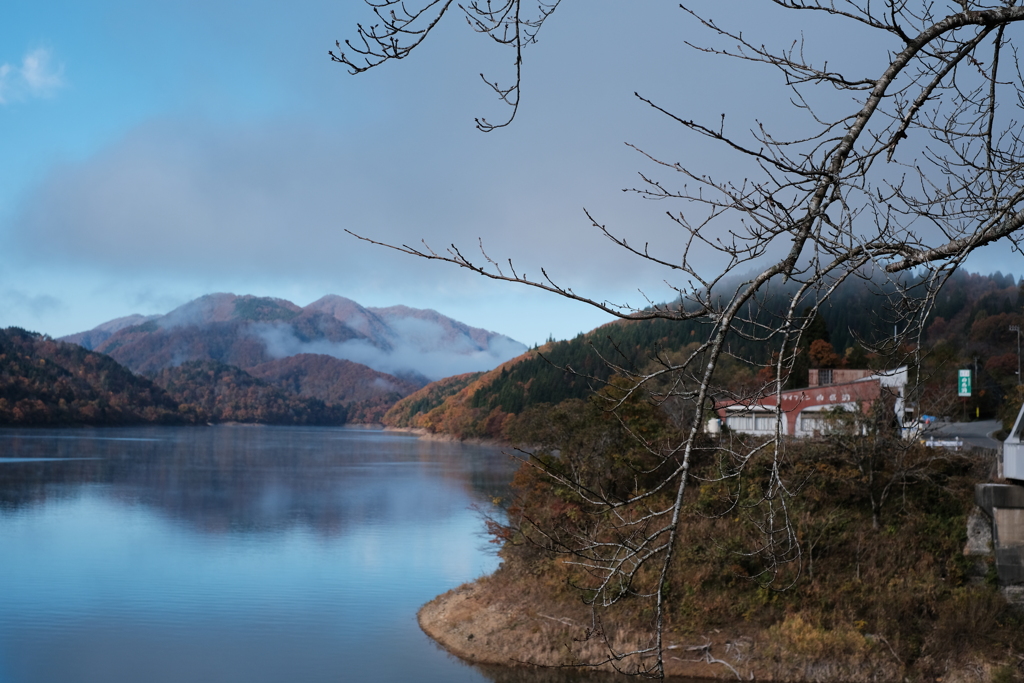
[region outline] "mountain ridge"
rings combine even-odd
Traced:
[[[377,422],[394,402],[436,379],[468,371],[488,370],[526,350],[526,346],[507,337],[456,321],[432,309],[417,309],[401,305],[382,308],[365,307],[345,297],[330,293],[304,307],[280,298],[214,292],[188,302],[163,315],[125,316],[61,339],[107,355],[137,374],[167,377],[165,371],[193,362],[212,362],[235,367],[300,397],[346,406],[350,420]],[[230,376],[216,371],[211,376]]]
[[[302,353],[319,353],[369,366],[375,370],[398,376],[418,374],[429,380],[465,372],[489,369],[525,351],[526,346],[504,335],[466,325],[431,309],[417,309],[402,305],[380,308],[365,307],[350,299],[329,293],[303,308],[285,299],[226,293],[213,293],[197,298],[161,316],[127,316],[103,323],[95,328],[60,338],[108,354],[136,372],[150,373],[189,360],[209,359],[245,367]],[[194,328],[214,329],[220,338],[215,344],[198,339]]]

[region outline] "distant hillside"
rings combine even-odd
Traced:
[[[432,380],[472,370],[487,370],[523,352],[527,347],[504,336],[474,328],[432,311],[404,307],[366,308],[344,297],[329,295],[305,307],[280,299],[214,293],[195,300],[163,316],[128,316],[64,339],[107,354],[135,372],[151,376],[190,361],[212,361],[238,367],[299,395],[348,406],[351,419],[375,421],[398,399]]]
[[[639,369],[652,364],[656,355],[677,356],[707,335],[707,326],[699,321],[654,321],[616,321],[569,341],[553,342],[512,360],[487,373],[444,380],[428,386],[396,403],[383,420],[389,426],[423,428],[464,438],[477,437],[501,438],[511,418],[534,406],[586,398],[613,375],[608,360],[624,368]],[[926,324],[925,359],[920,371],[925,390],[919,410],[956,417],[1014,417],[1024,396],[1018,386],[1016,333],[1009,330],[1010,324],[1024,326],[1024,293],[1013,277],[999,273],[987,276],[958,272],[946,283]],[[813,364],[808,351],[811,341],[824,340],[831,354],[822,355],[837,366],[877,367],[892,361],[871,355],[857,340],[876,342],[892,335],[892,316],[886,296],[893,289],[884,282],[853,280],[839,289],[809,330],[789,384],[806,387],[808,367]],[[718,386],[733,388],[750,388],[759,385],[758,367],[724,357],[716,376]],[[726,343],[731,354],[765,363],[768,346],[735,334]],[[955,395],[957,369],[972,368],[977,361],[974,396],[961,402]],[[758,320],[777,315],[770,298],[752,312]]]
[[[164,389],[183,404],[183,409],[204,414],[211,422],[232,422],[289,425],[339,425],[346,423],[346,410],[340,406],[327,404],[319,399],[303,398],[281,390],[260,379],[254,377],[238,368],[213,361],[191,361],[172,368],[165,368],[155,375],[153,382]]]
[[[198,361],[163,370],[152,380],[135,375],[108,356],[81,347],[15,328],[0,331],[0,426],[52,426],[75,425],[110,426],[146,423],[167,424],[205,424],[209,422],[239,422],[298,425],[340,425],[346,422],[346,408],[313,398],[301,397],[256,378],[238,368],[211,361]]]
[[[431,384],[398,402],[384,417],[384,424],[395,427],[414,427],[464,438],[501,438],[506,420],[531,406],[543,404],[557,404],[567,400],[587,398],[613,374],[606,359],[625,367],[640,368],[651,364],[654,354],[674,352],[694,342],[703,328],[700,322],[648,321],[620,321],[607,324],[571,340],[551,342],[507,362],[489,372],[450,378]]]
[[[485,436],[485,434],[473,432],[464,432],[456,428],[452,421],[464,413],[462,409],[467,395],[477,390],[493,373],[470,373],[446,378],[430,384],[396,403],[383,417],[382,422],[389,427],[426,429],[432,432],[452,434],[465,438],[471,436]],[[478,416],[474,415],[471,419],[475,420]]]
[[[525,351],[525,346],[507,337],[468,326],[433,311],[398,306],[387,308],[366,308],[344,297],[329,295],[303,308],[281,299],[213,293],[186,304],[163,316],[152,317],[139,324],[125,324],[129,319],[114,320],[90,331],[65,338],[110,355],[136,372],[150,373],[189,360],[214,360],[244,368],[304,353],[326,355],[362,364],[383,373],[429,381],[468,371],[486,370]],[[102,338],[94,347],[88,345]]]
[[[141,325],[158,316],[146,316],[134,314],[109,321],[91,330],[63,337],[61,341],[77,344],[91,350],[95,349],[115,333],[125,328]]]
[[[204,416],[186,407],[180,407],[180,402],[147,379],[136,376],[107,356],[89,351],[78,345],[56,341],[44,336],[16,328],[0,329],[0,424],[9,426],[120,425],[147,423],[170,424],[190,424],[205,420]]]
[[[655,349],[667,350],[680,348],[692,339],[697,327],[695,323],[674,323],[667,321],[613,322],[568,341],[552,342],[515,358],[488,372],[456,376],[433,383],[396,403],[383,419],[385,425],[394,427],[421,428],[462,438],[502,438],[507,420],[531,406],[587,398],[613,373],[600,354],[626,365],[646,365]]]
[[[384,414],[396,401],[417,390],[419,386],[389,375],[375,371],[363,365],[320,354],[301,354],[267,362],[248,369],[249,374],[299,396],[320,399],[328,403],[343,405],[348,409],[348,422],[363,423],[379,422]]]

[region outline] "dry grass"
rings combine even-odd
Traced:
[[[704,484],[692,487],[676,555],[666,583],[666,673],[677,676],[799,681],[889,681],[942,680],[972,683],[1018,674],[1018,661],[1024,661],[1024,615],[1010,611],[995,586],[972,574],[973,562],[962,554],[975,481],[984,480],[987,463],[966,457],[938,459],[880,509],[870,506],[871,485],[845,455],[821,443],[800,443],[787,450],[787,477],[804,485],[789,503],[793,523],[804,550],[803,563],[790,565],[775,586],[764,585],[757,559],[744,552],[759,541],[742,505],[720,515],[726,485]],[[608,661],[614,654],[648,646],[651,630],[651,602],[634,597],[624,599],[596,620],[574,585],[586,584],[587,575],[531,541],[526,524],[501,530],[503,566],[496,574],[450,592],[424,607],[419,617],[424,630],[453,653],[478,663],[525,664],[559,667],[605,662],[601,668],[634,671],[652,663],[635,657]],[[565,535],[554,547],[564,551],[590,512],[573,497],[533,471],[519,471],[517,509],[547,533]],[[637,587],[650,589],[657,576],[640,574]],[[594,476],[614,476],[590,462]]]

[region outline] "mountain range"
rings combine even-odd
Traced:
[[[505,336],[468,326],[434,311],[406,307],[368,308],[342,296],[328,295],[304,307],[283,299],[218,293],[203,296],[164,315],[122,317],[60,339],[107,355],[134,372],[152,378],[163,387],[177,385],[176,370],[189,363],[204,362],[233,366],[288,393],[347,407],[349,421],[376,421],[393,402],[432,381],[454,374],[487,370],[526,351],[526,346]],[[190,366],[185,373],[190,383],[205,375]],[[224,372],[210,370],[209,377],[222,377]]]
[[[0,424],[124,424],[137,422],[196,423],[225,421],[294,424],[382,423],[396,427],[413,427],[460,437],[505,438],[521,418],[544,413],[560,403],[585,399],[610,378],[614,369],[601,359],[614,357],[618,366],[641,368],[653,362],[653,354],[679,354],[693,348],[706,332],[699,321],[622,321],[609,323],[589,333],[531,350],[508,338],[468,326],[431,311],[404,307],[366,308],[343,297],[327,296],[303,308],[281,299],[213,293],[160,316],[127,316],[57,341],[19,329],[0,330]],[[1024,281],[998,273],[987,276],[957,271],[945,284],[925,322],[920,348],[921,411],[938,415],[1012,418],[1024,397],[1016,330],[1024,325]],[[884,284],[864,279],[841,286],[811,324],[786,383],[805,387],[809,363],[832,363],[816,367],[883,367],[900,360],[872,353],[860,342],[892,334],[887,307],[899,301],[885,295]],[[764,382],[758,367],[767,361],[767,347],[737,333],[714,381],[734,391],[754,390]],[[958,400],[955,389],[958,369],[973,369],[977,391],[967,400]],[[778,316],[769,300],[756,315]]]

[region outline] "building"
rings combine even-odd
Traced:
[[[862,369],[810,369],[809,374],[809,386],[801,389],[787,390],[746,400],[729,400],[716,402],[716,411],[725,426],[736,432],[767,436],[775,433],[777,417],[782,414],[782,434],[799,437],[819,434],[827,428],[827,413],[836,409],[866,412],[879,397],[891,401],[894,417],[901,424],[906,424],[907,414],[905,395],[907,380],[907,366],[893,370],[877,371]]]
[[[971,517],[978,517],[987,528],[986,533],[980,535],[980,543],[969,544],[965,551],[965,555],[993,556],[998,581],[1008,600],[1024,607],[1024,406],[1022,406],[1010,435],[1004,442],[1002,458],[999,464],[999,478],[1006,482],[991,482],[976,484],[975,503],[987,517],[981,518],[975,512]]]
[[[1003,456],[1000,465],[1000,476],[1013,481],[1018,484],[1024,485],[1024,405],[1019,411],[1014,425],[1003,446]]]

